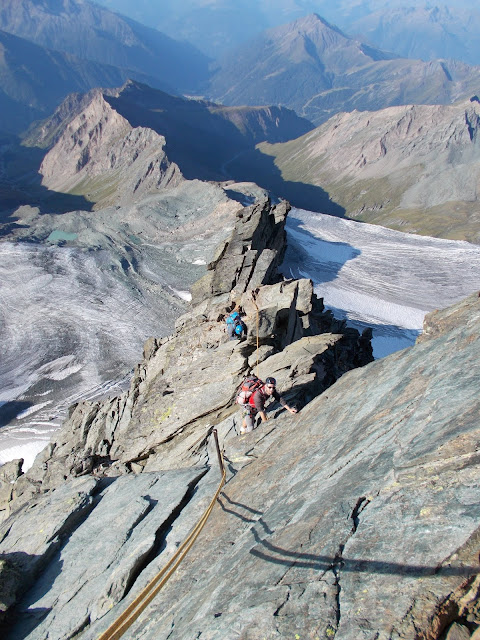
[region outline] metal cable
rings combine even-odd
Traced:
[[[252,290],[251,294],[253,303],[254,303],[256,310],[256,358],[257,356],[256,365],[256,375],[258,379],[259,375],[258,377],[259,357],[259,309],[256,300],[256,296],[254,291]]]
[[[217,490],[208,507],[188,536],[167,563],[113,623],[99,636],[98,640],[118,640],[123,635],[155,597],[175,571],[194,543],[206,523],[213,509],[217,499],[225,483],[226,473],[222,454],[219,447],[217,430],[213,428],[213,432],[219,464],[222,475],[221,481]]]

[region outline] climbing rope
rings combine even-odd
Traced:
[[[251,294],[253,303],[256,309],[256,359],[257,357],[256,364],[256,375],[258,378],[259,354],[259,309],[256,300],[256,296],[255,291],[252,290]]]
[[[226,473],[222,454],[219,447],[217,430],[213,428],[213,432],[219,465],[222,475],[221,481],[215,494],[205,512],[187,537],[167,563],[123,612],[114,623],[110,625],[106,631],[99,636],[98,640],[118,640],[123,635],[155,597],[175,571],[192,546],[205,525],[212,511],[220,493],[225,483]]]

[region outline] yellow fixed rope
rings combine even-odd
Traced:
[[[252,300],[255,306],[256,310],[256,358],[257,356],[256,365],[256,376],[258,377],[259,355],[259,310],[255,297],[255,293],[252,289]]]
[[[214,436],[218,459],[222,475],[221,481],[217,490],[208,507],[189,535],[167,563],[142,591],[122,613],[115,622],[110,625],[106,631],[99,636],[98,640],[118,640],[123,635],[155,597],[175,571],[194,543],[204,526],[213,509],[217,499],[225,483],[226,473],[222,454],[219,447],[217,430],[215,428],[212,432]]]

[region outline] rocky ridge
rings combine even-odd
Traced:
[[[72,407],[71,416],[53,442],[37,458],[32,468],[22,476],[17,462],[2,466],[2,493],[9,516],[3,525],[1,551],[7,564],[4,570],[19,570],[22,576],[20,591],[37,583],[40,576],[55,570],[51,560],[82,522],[92,521],[91,508],[103,524],[95,505],[104,503],[104,492],[113,480],[115,496],[130,503],[132,486],[137,486],[141,494],[150,496],[147,501],[139,496],[139,512],[117,513],[127,527],[133,526],[131,518],[150,521],[149,542],[126,573],[118,566],[120,582],[95,612],[74,606],[76,620],[58,628],[58,637],[70,637],[91,621],[103,615],[113,601],[120,601],[158,550],[165,532],[173,525],[173,529],[189,527],[216,479],[214,471],[206,473],[211,463],[210,431],[215,425],[224,441],[237,439],[234,396],[242,377],[255,367],[261,376],[275,375],[284,396],[300,408],[346,371],[372,360],[369,335],[361,336],[333,318],[314,295],[310,280],[284,281],[275,272],[285,249],[284,223],[289,207],[284,203],[272,207],[267,200],[238,211],[236,224],[229,238],[220,245],[206,275],[192,290],[195,306],[177,321],[175,335],[159,340],[152,338],[145,345],[144,361],[136,368],[129,392],[100,404],[84,402]],[[235,302],[242,308],[249,331],[245,342],[228,341],[221,320]],[[29,629],[33,636],[44,633],[42,620],[25,612],[13,623],[12,634]],[[51,523],[39,538],[22,535],[29,527],[23,519],[43,512]],[[164,483],[173,482],[172,505],[159,527],[158,516],[165,506]],[[50,638],[55,636],[53,619],[47,615]],[[188,514],[183,507],[195,497],[193,508]],[[65,513],[60,507],[67,498],[70,506]],[[163,506],[148,507],[150,500]],[[123,555],[116,546],[115,557]],[[157,497],[153,485],[162,491]]]

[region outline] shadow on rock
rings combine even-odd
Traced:
[[[74,210],[92,211],[92,203],[81,196],[51,191],[41,184],[42,176],[38,173],[39,168],[47,150],[34,147],[28,147],[21,144],[20,138],[13,136],[4,136],[0,141],[0,161],[2,165],[2,178],[0,182],[0,198],[1,202],[0,221],[0,236],[5,235],[15,229],[15,211],[19,206],[27,205],[39,208],[41,214],[65,213]]]
[[[17,418],[20,414],[31,406],[32,406],[30,402],[13,400],[6,402],[0,406],[0,428],[6,426],[11,422]]]
[[[349,559],[341,555],[329,556],[301,553],[284,549],[276,546],[261,538],[256,531],[252,528],[253,535],[257,544],[263,547],[268,554],[255,548],[250,550],[250,554],[267,562],[292,567],[311,569],[318,571],[326,571],[335,566],[342,571],[364,573],[407,575],[414,577],[443,576],[471,576],[479,573],[479,566],[448,566],[440,569],[436,566],[416,565],[369,560]]]
[[[5,193],[5,199],[2,198],[2,205],[5,209],[0,212],[0,235],[5,235],[19,227],[25,227],[16,223],[17,218],[15,214],[18,208],[26,205],[38,208],[40,214],[63,214],[72,211],[80,210],[85,211],[93,211],[93,203],[82,196],[68,194],[52,191],[39,184],[34,185],[30,184],[19,184],[14,187],[9,188],[8,190],[2,189],[2,194]]]
[[[29,603],[19,600],[32,583],[39,557],[23,552],[15,552],[11,553],[0,554],[0,630],[4,640],[26,637],[45,617],[50,612],[50,608],[27,609]],[[40,587],[45,594],[49,589],[52,583],[44,583],[40,580],[38,584],[44,587]],[[56,568],[56,576],[61,572],[61,562]]]
[[[361,251],[347,243],[325,241],[317,237],[305,228],[303,220],[295,218],[293,212],[287,220],[286,226],[288,242],[284,260],[281,266],[281,271],[285,276],[295,278],[309,277],[305,274],[314,274],[314,286],[335,280],[345,264],[361,255]]]
[[[265,155],[256,149],[239,154],[225,165],[225,171],[229,177],[239,182],[254,182],[258,185],[270,191],[279,197],[288,200],[292,206],[299,208],[343,218],[346,212],[345,208],[332,201],[328,193],[321,187],[301,182],[288,181],[283,178],[280,170],[275,164],[273,157]]]

